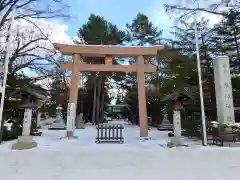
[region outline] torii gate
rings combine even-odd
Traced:
[[[140,133],[140,137],[148,137],[148,127],[147,112],[146,103],[145,80],[145,72],[156,72],[156,67],[151,64],[144,64],[144,56],[157,56],[157,51],[165,49],[163,45],[149,46],[146,47],[142,46],[131,46],[109,45],[71,45],[54,43],[54,47],[58,50],[64,55],[69,55],[73,56],[73,62],[66,62],[61,65],[61,71],[68,70],[72,71],[71,83],[69,101],[68,105],[67,126],[67,137],[69,138],[73,137],[75,127],[76,107],[78,91],[78,85],[80,81],[80,71],[94,71],[98,72],[103,71],[112,71],[133,72],[137,72],[139,111]],[[112,65],[112,58],[117,56],[120,57],[136,57],[136,62],[131,65]],[[95,57],[105,57],[105,64],[81,64],[80,56]]]

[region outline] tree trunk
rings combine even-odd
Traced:
[[[97,90],[97,97],[96,112],[96,116],[97,118],[96,121],[98,125],[100,121],[100,112],[99,114],[100,110],[100,101],[101,89],[101,85],[102,77],[103,76],[99,75],[98,85]]]
[[[102,90],[102,95],[100,96],[102,96],[101,100],[100,109],[100,120],[103,121],[104,119],[104,97],[105,99],[104,95],[105,91],[104,90],[105,79],[107,78],[103,77],[102,78],[101,88]]]
[[[96,85],[97,81],[97,76],[94,81],[94,95],[93,102],[92,117],[92,124],[96,123],[95,122],[96,112],[96,97],[97,89]]]
[[[92,106],[92,104],[90,102],[88,108],[87,112],[86,121],[89,122],[90,111]]]

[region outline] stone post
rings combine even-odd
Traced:
[[[215,86],[216,96],[217,111],[218,121],[221,124],[225,123],[226,124],[230,124],[235,122],[233,101],[232,90],[231,77],[229,63],[229,58],[226,56],[221,56],[219,57],[213,61],[214,73]]]
[[[25,149],[29,149],[33,148],[37,146],[37,144],[34,140],[32,136],[30,136],[31,125],[32,117],[32,108],[26,108],[24,114],[23,124],[22,131],[22,136],[19,136],[17,141],[14,145],[13,143],[12,149],[16,149],[20,150]]]

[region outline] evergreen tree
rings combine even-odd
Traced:
[[[78,36],[81,40],[82,38],[86,44],[95,44],[93,45],[100,44],[107,45],[111,44],[113,45],[120,44],[125,38],[125,32],[118,29],[117,26],[106,20],[102,17],[91,14],[89,18],[88,17],[88,22],[81,27],[78,32]]]
[[[89,18],[87,23],[80,27],[78,32],[78,36],[85,44],[104,45],[114,45],[121,44],[125,40],[126,36],[125,32],[118,29],[117,26],[108,21],[102,17],[91,14]],[[103,120],[104,109],[106,108],[105,104],[110,102],[107,96],[108,77],[112,77],[112,72],[93,72],[91,73],[87,73],[85,77],[87,80],[85,84],[88,96],[89,97],[85,100],[89,103],[83,103],[88,105],[88,109],[85,113],[86,120],[90,120],[94,123]],[[104,57],[95,57],[87,58],[85,57],[81,59],[86,63],[95,64],[104,64]],[[113,59],[114,63],[116,63],[117,59]],[[75,42],[78,43],[83,43],[81,42]]]
[[[215,39],[215,44],[217,44],[219,48],[220,49],[216,49],[216,51],[220,51],[222,55],[226,55],[230,57],[230,65],[232,68],[233,73],[238,74],[240,73],[240,47],[239,43],[240,37],[240,28],[239,24],[240,20],[240,11],[236,10],[230,10],[229,14],[218,24],[215,26],[214,30],[216,34]]]
[[[126,24],[127,27],[131,35],[132,41],[136,41],[140,44],[138,45],[142,45],[146,43],[153,44],[159,43],[162,32],[161,30],[157,30],[159,29],[153,25],[153,24],[146,15],[142,13],[138,13],[136,17],[133,19],[131,24]]]

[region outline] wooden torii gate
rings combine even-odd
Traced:
[[[54,47],[58,50],[64,55],[69,55],[73,56],[73,62],[66,62],[61,65],[61,71],[70,70],[72,71],[71,83],[69,101],[68,107],[67,124],[67,137],[69,138],[73,137],[75,127],[76,107],[78,91],[78,86],[80,79],[79,71],[94,71],[98,72],[103,71],[110,71],[115,72],[119,71],[126,72],[137,72],[138,95],[140,131],[140,137],[148,137],[148,125],[146,103],[145,80],[145,72],[156,72],[156,67],[153,65],[144,63],[144,56],[157,56],[157,51],[165,49],[162,45],[143,47],[145,46],[131,46],[109,45],[71,45],[54,43]],[[129,65],[112,65],[112,58],[117,56],[120,57],[136,57],[136,63]],[[105,57],[105,64],[81,64],[80,58],[81,56],[94,57]]]

